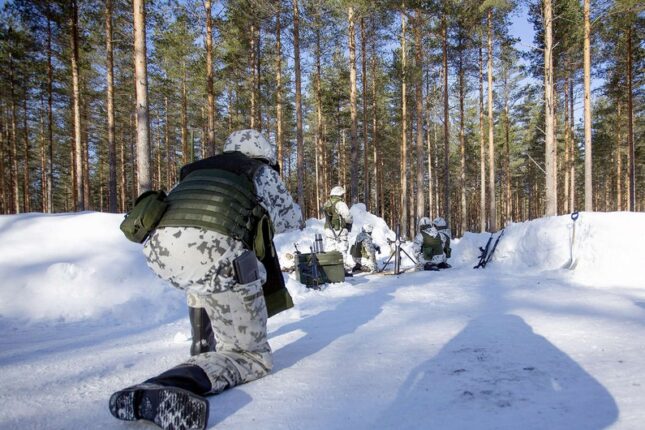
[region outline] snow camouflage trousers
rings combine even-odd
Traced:
[[[216,394],[228,388],[260,378],[269,373],[272,367],[272,356],[266,333],[267,313],[262,287],[266,279],[266,273],[262,264],[258,262],[261,279],[247,284],[238,284],[235,279],[232,261],[246,250],[240,242],[213,231],[189,227],[169,227],[156,230],[144,246],[144,251],[149,267],[161,278],[168,281],[174,286],[187,292],[188,306],[205,309],[210,319],[216,341],[217,352],[207,352],[191,357],[185,364],[197,365],[205,371],[212,385],[210,394]]]
[[[335,234],[336,231],[326,228],[324,230],[326,240],[325,241],[325,252],[336,251],[340,252],[343,256],[344,267],[346,271],[351,271],[355,264],[352,257],[348,253],[349,246],[348,239],[348,233],[347,229],[343,229]]]

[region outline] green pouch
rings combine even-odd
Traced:
[[[153,229],[155,229],[162,217],[168,207],[168,203],[165,201],[166,197],[166,192],[161,191],[147,191],[143,193],[138,197],[132,210],[127,213],[120,226],[120,228],[126,237],[131,241],[138,243],[143,243]]]

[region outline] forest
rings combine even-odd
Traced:
[[[277,147],[282,177],[307,218],[321,216],[320,209],[335,184],[345,186],[347,203],[361,203],[410,238],[421,216],[443,216],[457,237],[468,231],[496,231],[509,223],[579,211],[645,211],[644,4],[637,0],[467,0],[463,1],[231,0],[6,0],[0,12],[0,214],[83,211],[126,212],[143,190],[173,188],[181,165],[219,153],[229,132],[247,127],[262,131]],[[534,38],[528,44],[512,32],[514,22],[525,19]]]

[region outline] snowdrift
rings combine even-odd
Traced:
[[[574,281],[584,284],[592,283],[596,286],[637,287],[645,288],[645,268],[643,264],[645,256],[645,214],[624,212],[602,213],[581,212],[575,224],[569,215],[543,218],[520,223],[513,223],[507,226],[495,252],[493,263],[487,269],[508,271],[510,270],[534,273],[561,270],[573,263],[572,270],[566,269]],[[455,244],[452,262],[453,266],[462,267],[476,262],[479,254],[478,247],[486,244],[490,233],[467,233]]]
[[[182,293],[169,288],[147,269],[140,245],[127,241],[118,228],[122,215],[86,212],[75,214],[34,214],[0,216],[0,319],[77,321],[105,317],[136,322],[140,317],[148,321],[163,320],[185,313]],[[594,286],[645,287],[645,242],[642,235],[645,230],[645,213],[586,213],[582,212],[576,223],[573,245],[573,221],[566,215],[512,224],[507,227],[487,271],[528,271],[534,273],[565,270],[575,281],[583,285],[593,282]],[[309,218],[304,230],[277,235],[275,241],[283,268],[293,266],[294,243],[303,252],[308,252],[316,233],[323,234],[323,221]],[[366,211],[362,203],[351,207],[355,222],[350,237],[350,244],[365,223],[374,225],[373,238],[383,251],[378,257],[381,266],[388,257],[391,249],[387,241],[396,237],[384,220]],[[453,240],[453,253],[450,263],[456,268],[475,266],[479,253],[478,247],[484,245],[490,235],[486,233],[466,233],[463,238]],[[287,286],[299,297],[305,289],[291,278]],[[562,269],[572,257],[576,264],[573,270]],[[401,266],[410,267],[413,263],[405,256]],[[410,253],[411,245],[408,241],[403,247]]]

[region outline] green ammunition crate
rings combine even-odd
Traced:
[[[298,281],[309,287],[320,285],[327,283],[344,282],[345,278],[345,274],[342,254],[337,251],[315,253],[318,264],[316,268],[312,261],[312,254],[308,253],[300,253],[296,254],[297,259],[296,266],[296,274]]]

